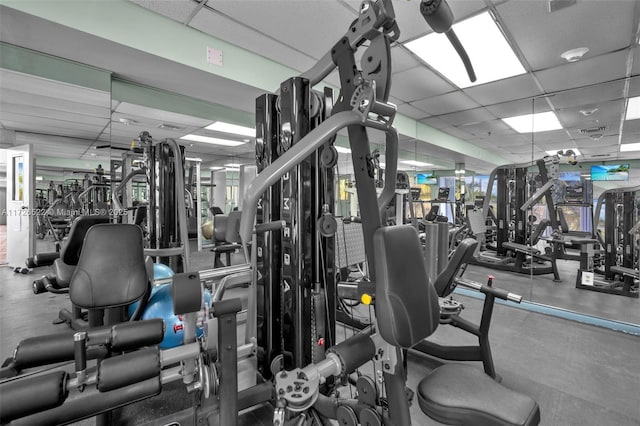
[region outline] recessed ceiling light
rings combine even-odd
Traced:
[[[630,143],[628,144],[621,144],[620,147],[620,152],[639,151],[640,151],[640,143]]]
[[[399,160],[403,163],[408,165],[417,167],[432,166],[432,164],[414,160]]]
[[[626,114],[625,119],[628,120],[632,120],[640,118],[640,97],[634,97],[628,99]]]
[[[243,165],[236,163],[227,163],[229,164],[224,164],[225,167],[230,168],[239,168]]]
[[[581,48],[572,49],[564,52],[560,56],[568,62],[575,62],[581,60],[584,55],[589,51],[589,49],[585,47],[581,47]]]
[[[592,109],[586,109],[580,110],[580,113],[584,116],[589,116],[593,114],[598,111],[598,108],[594,108]]]
[[[237,125],[220,121],[217,121],[208,126],[204,127],[209,130],[217,131],[245,136],[255,137],[255,129],[253,128]]]
[[[467,19],[456,23],[452,27],[467,52],[478,79],[474,82],[471,82],[458,55],[444,34],[432,33],[408,43],[405,46],[461,89],[526,73],[526,71],[502,33],[493,18],[488,11]]]
[[[137,124],[137,121],[127,118],[119,118],[119,120],[118,121],[123,124],[128,126]]]
[[[189,134],[181,137],[180,139],[192,141],[197,142],[212,144],[227,146],[239,146],[245,143],[240,141],[235,141],[210,137],[206,136]]]
[[[549,155],[555,155],[560,151],[566,152],[567,151],[572,150],[576,156],[577,156],[581,155],[580,151],[576,148],[562,148],[564,149],[550,150],[549,150],[545,152]]]
[[[165,123],[160,123],[162,124],[158,125],[158,128],[163,129],[175,131],[183,130],[184,128],[179,126]]]
[[[347,154],[352,152],[350,148],[343,147],[339,146],[335,146],[336,151],[340,153],[347,153]]]
[[[214,167],[209,167],[210,170],[215,171],[224,169],[224,167],[216,166],[212,166]]]
[[[226,171],[233,172],[239,172],[240,170],[240,168],[226,167]]]
[[[528,114],[514,117],[502,118],[503,121],[512,128],[519,133],[527,133],[538,132],[562,129],[562,126],[558,120],[554,112],[548,110],[548,112],[533,114]]]

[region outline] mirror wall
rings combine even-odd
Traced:
[[[105,205],[109,198],[108,181],[108,170],[110,159],[110,95],[111,73],[3,43],[0,73],[0,121],[3,127],[0,148],[7,149],[23,146],[31,146],[31,156],[35,158],[34,182],[35,198],[28,207],[34,218],[26,234],[19,237],[35,241],[35,252],[54,251],[56,242],[63,238],[73,217]],[[14,227],[7,232],[24,232],[23,226],[19,230]],[[5,193],[1,193],[4,202]]]
[[[240,206],[242,186],[248,182],[241,170],[254,163],[253,137],[206,128],[217,120],[253,128],[253,113],[233,110],[163,90],[138,85],[112,78],[109,73],[66,61],[62,65],[54,58],[21,49],[3,46],[3,52],[11,51],[21,62],[39,64],[31,69],[19,68],[4,58],[1,71],[3,146],[33,144],[36,158],[36,190],[38,207],[48,207],[57,199],[94,204],[106,198],[90,191],[79,197],[89,186],[109,181],[113,163],[121,160],[144,130],[156,139],[176,138],[184,148],[188,163],[188,183],[191,202],[189,214],[194,256],[201,256],[203,268],[212,266],[211,256],[206,247],[211,241],[197,236],[198,227],[212,218],[211,208],[218,206],[225,214]],[[620,156],[603,148],[603,160],[597,160],[599,145],[612,138],[632,139],[637,126],[634,122],[627,122],[623,136],[611,131],[599,135],[587,130],[601,123],[609,123],[612,115],[607,111],[620,105],[622,99],[613,99],[589,116],[582,125],[587,131],[582,137],[572,135],[572,143],[566,146],[554,141],[568,139],[555,131],[523,133],[516,145],[502,148],[515,163],[527,163],[528,197],[540,188],[539,170],[534,163],[546,155],[547,147],[553,151],[584,147],[576,165],[570,165],[565,157],[561,158],[558,176],[575,195],[578,190],[584,192],[583,203],[567,203],[566,194],[555,210],[563,210],[568,232],[583,232],[595,237],[591,219],[593,206],[603,191],[626,186],[636,186],[640,180],[640,162],[632,155]],[[408,221],[428,216],[436,204],[440,214],[453,223],[456,217],[456,203],[464,192],[463,210],[474,208],[485,194],[491,170],[468,157],[428,145],[413,138],[401,135],[399,169],[407,173],[409,190],[416,187],[405,214]],[[524,296],[526,301],[630,323],[640,323],[638,299],[577,288],[580,245],[566,248],[575,257],[556,260],[561,282],[554,282],[552,274],[539,275],[496,272],[499,285]],[[337,145],[341,147],[336,173],[336,214],[340,216],[358,216],[357,190],[354,186],[346,138],[338,136]],[[593,181],[592,167],[604,166],[630,166],[623,180]],[[42,237],[37,250],[48,250],[58,236],[52,224],[40,223],[33,236]],[[542,199],[528,210],[526,216],[535,216],[535,220],[524,224],[532,228],[551,215],[546,200]],[[384,178],[385,160],[384,138],[374,132],[370,135],[372,150],[377,150],[380,178]],[[142,179],[132,180],[131,201],[146,202],[150,196]],[[539,97],[526,100],[525,110],[534,113],[549,110],[549,99]],[[547,252],[553,231],[548,227],[534,245],[542,254]],[[472,265],[469,275],[482,282],[491,269]],[[214,145],[203,141],[205,137],[236,141],[235,146]],[[604,208],[600,214],[600,234],[619,232],[605,223]],[[445,201],[435,203],[441,187],[450,189]],[[602,84],[601,91],[608,92],[618,87],[620,82]],[[497,192],[494,188],[490,202],[497,210]],[[592,111],[575,102],[569,108]],[[566,94],[565,105],[571,105],[572,92]],[[195,140],[179,139],[188,135],[200,136]],[[44,76],[42,70],[53,70]]]

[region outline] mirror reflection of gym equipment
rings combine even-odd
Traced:
[[[598,189],[598,200],[572,149],[556,150],[535,160],[532,141],[531,161],[501,166],[500,156],[480,168],[469,155],[448,156],[445,148],[455,137],[418,148],[418,141],[445,135],[437,130],[407,132],[407,108],[392,90],[397,52],[414,55],[401,37],[408,8],[447,42],[466,81],[476,82],[475,58],[467,56],[448,3],[428,0],[400,5],[389,0],[365,0],[354,9],[346,3],[336,5],[355,20],[335,34],[335,44],[300,70],[280,69],[278,89],[219,87],[249,101],[224,106],[122,80],[125,72],[107,76],[113,89],[108,128],[113,132],[107,161],[87,163],[61,179],[33,179],[43,168],[30,144],[8,152],[7,211],[38,211],[27,221],[9,213],[10,254],[15,255],[19,235],[28,239],[20,253],[26,267],[11,267],[11,289],[26,285],[34,315],[13,320],[48,322],[33,330],[20,326],[2,342],[16,348],[0,369],[1,424],[68,424],[88,420],[93,424],[323,425],[496,424],[633,424],[635,407],[606,384],[614,377],[618,388],[635,381],[622,359],[606,376],[584,377],[605,354],[632,346],[640,331],[635,324],[555,308],[535,298],[567,298],[588,311],[615,305],[635,307],[638,291],[636,186]],[[237,46],[223,52],[200,30],[207,43],[207,66],[233,68]],[[164,6],[113,3],[153,20],[162,13],[174,19]],[[199,12],[226,15],[205,0],[184,16],[177,31],[191,30],[189,23]],[[601,386],[607,395],[595,402],[580,393]],[[602,166],[614,175],[629,173],[629,165]],[[586,345],[579,355],[561,346],[567,341]],[[98,137],[82,155],[108,148]],[[497,22],[502,19],[496,10],[486,15]],[[613,305],[590,303],[612,297]],[[53,57],[46,59],[62,67],[65,60]],[[205,144],[223,142],[219,151]],[[559,359],[570,352],[571,364]],[[18,51],[33,60],[34,52]]]

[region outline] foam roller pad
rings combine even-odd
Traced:
[[[116,352],[127,351],[147,346],[157,345],[164,339],[164,321],[159,318],[155,319],[125,323],[113,326],[111,334],[111,349]]]
[[[55,372],[44,375],[26,378],[6,382],[0,385],[0,422],[3,424],[12,420],[60,406],[64,401],[68,394],[66,387],[68,377],[68,373],[64,372]]]
[[[100,392],[106,392],[147,380],[160,375],[161,366],[160,362],[159,349],[156,347],[152,347],[133,352],[123,355],[105,359],[100,363],[98,371],[98,382],[97,387]]]

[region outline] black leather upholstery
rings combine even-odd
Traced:
[[[430,285],[423,258],[418,234],[415,228],[411,226],[380,227],[374,234],[374,245],[376,281],[376,316],[380,335],[384,340],[393,345],[408,348],[432,334],[439,324],[439,309],[438,298],[434,288]]]
[[[530,426],[537,425],[540,420],[540,410],[538,404],[530,397],[508,389],[495,381],[479,369],[467,364],[447,364],[436,369],[418,384],[418,398],[420,409],[436,421],[450,425],[497,426]]]
[[[437,277],[434,282],[434,286],[439,297],[447,297],[455,288],[454,278],[458,273],[463,264],[467,263],[473,256],[478,243],[478,241],[472,238],[467,238],[460,242],[455,251],[449,260],[447,266]]]
[[[53,272],[55,276],[56,282],[57,287],[68,287],[76,267],[75,265],[69,265],[65,263],[59,258],[54,261],[53,266]]]
[[[104,223],[109,223],[109,216],[79,216],[72,224],[68,238],[61,251],[60,259],[67,265],[77,265],[80,257],[80,253],[82,249],[85,236],[89,228],[97,224]]]
[[[70,284],[70,298],[73,304],[82,308],[91,309],[97,309],[127,305],[143,297],[148,291],[148,281],[143,252],[143,237],[141,227],[131,224],[99,224],[90,228],[86,234],[84,247],[81,253],[77,267]]]
[[[219,242],[224,242],[226,234],[227,226],[228,216],[224,215],[217,215],[214,218],[214,241]]]

